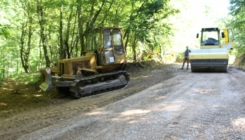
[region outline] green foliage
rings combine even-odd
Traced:
[[[244,16],[245,8],[245,0],[230,0],[231,5],[230,8],[231,12],[230,12],[232,16],[233,16],[229,22],[229,24],[234,30],[234,36],[237,43],[236,46],[236,48],[238,51],[239,52],[238,55],[244,54],[245,50],[245,32],[245,14]]]
[[[122,28],[124,33],[124,41],[126,46],[128,59],[135,60],[140,56],[145,59],[150,59],[144,55],[150,53],[163,57],[176,46],[186,48],[182,45],[191,44],[189,40],[194,40],[195,35],[187,37],[192,26],[197,26],[197,22],[193,22],[199,17],[207,21],[216,19],[210,6],[206,4],[202,13],[192,14],[196,11],[189,12],[195,8],[193,1],[187,0],[178,0],[174,1],[166,0],[54,0],[50,1],[38,0],[0,0],[0,45],[1,49],[0,60],[0,78],[5,78],[17,75],[24,72],[23,62],[29,67],[29,73],[34,73],[46,65],[47,57],[49,58],[51,63],[55,63],[61,58],[75,57],[80,55],[86,45],[86,37],[91,29],[98,27],[114,26]],[[244,32],[245,25],[244,10],[245,0],[231,0],[231,12],[234,17],[230,20],[217,21],[220,26],[224,21],[229,23],[235,28],[238,52],[245,51]],[[177,51],[182,53],[180,48]],[[44,47],[46,47],[46,53]]]
[[[86,36],[92,28],[104,26],[114,26],[121,27],[126,35],[124,40],[128,39],[127,48],[129,59],[134,59],[134,55],[137,53],[143,53],[139,50],[137,42],[141,42],[143,47],[144,52],[153,51],[160,51],[159,46],[163,43],[162,38],[167,38],[171,33],[171,26],[165,20],[179,11],[169,5],[170,0],[126,0],[122,1],[106,0],[65,0],[43,1],[39,0],[35,1],[19,0],[2,0],[0,3],[0,43],[1,51],[6,53],[0,55],[0,78],[14,77],[24,72],[35,73],[42,67],[44,67],[46,62],[46,56],[48,56],[51,63],[55,63],[60,59],[60,55],[65,51],[65,57],[74,57],[79,56],[84,44],[80,43],[83,39],[86,43]],[[29,69],[28,71],[24,70],[24,65]],[[45,45],[47,53],[43,48]]]
[[[9,26],[7,25],[0,25],[0,36],[4,38],[4,39],[8,38],[10,34],[9,31]]]
[[[167,7],[167,5],[168,1],[156,0],[158,1],[144,1],[139,7],[132,10],[133,13],[137,13],[130,16],[130,21],[129,30],[130,28],[133,33],[134,31],[138,41],[147,42],[149,42],[154,38],[150,39],[149,36],[150,34],[159,35],[163,36],[166,32],[167,34],[170,29],[170,27],[166,24],[162,23],[162,20],[167,18],[167,17],[172,15],[179,11],[171,8],[172,7]]]

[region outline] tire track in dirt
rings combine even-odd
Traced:
[[[245,116],[243,112],[244,109],[242,97],[245,93],[236,88],[243,86],[239,82],[240,78],[234,78],[231,73],[209,74],[197,73],[199,74],[192,74],[183,81],[181,81],[182,77],[178,76],[180,78],[172,78],[172,84],[169,88],[176,87],[170,90],[169,90],[166,98],[162,97],[166,90],[159,87],[167,87],[169,86],[154,86],[153,90],[149,87],[148,92],[138,94],[130,97],[132,101],[128,99],[124,99],[124,105],[121,113],[117,111],[112,117],[103,115],[97,117],[96,121],[90,125],[73,127],[76,129],[69,128],[65,133],[52,138],[59,139],[65,139],[70,138],[75,139],[110,139],[117,139],[121,138],[130,139],[209,139],[222,139],[226,138],[231,139],[245,139],[245,126],[243,123]],[[136,113],[127,116],[123,115],[129,111],[133,111],[136,109],[141,110],[142,115]],[[117,106],[118,102],[106,108],[108,112],[112,110],[113,106]],[[233,82],[237,85],[236,87],[226,86]],[[181,86],[184,89],[178,89],[178,81],[181,82]],[[167,79],[164,84],[169,84]],[[111,121],[117,119],[117,122]],[[65,136],[70,134],[68,138]],[[149,113],[142,113],[145,112],[149,111]],[[131,124],[132,121],[136,123]],[[188,84],[184,84],[185,81]],[[160,100],[157,100],[159,96]],[[114,112],[110,112],[111,115]]]
[[[168,83],[168,80],[167,80],[165,85],[158,85],[156,89],[155,85],[154,88],[152,88],[148,89],[152,91],[150,94],[146,95],[149,97],[141,99],[141,101],[137,104],[138,103],[131,104],[129,101],[127,105],[122,106],[120,107],[124,109],[122,110],[127,110],[127,108],[137,107],[138,106],[143,106],[139,103],[142,102],[147,102],[147,104],[156,104],[157,102],[161,102],[161,100],[157,100],[155,95],[156,94],[161,96],[165,96],[166,95],[164,90],[167,90],[168,92],[166,93],[169,93],[173,90],[171,89],[176,89],[176,86],[180,85],[179,84],[178,82],[172,83]],[[93,126],[98,124],[97,123],[92,123],[88,126],[84,126],[81,128],[73,128],[76,129],[78,133],[84,133],[90,130],[93,131],[95,131],[102,128],[98,127],[97,125],[95,129]],[[166,105],[167,104],[169,104],[170,103],[178,97],[183,91],[183,89],[179,89],[179,91],[175,94],[168,95],[168,98],[165,98]],[[78,134],[76,133],[69,132],[69,131],[64,134],[60,135],[62,136],[56,139],[64,139],[68,138],[67,136],[69,135],[69,139],[74,138],[72,135],[76,136]],[[102,116],[98,117],[103,120],[103,128],[111,127],[109,121],[105,121],[108,120]],[[194,84],[192,83],[185,85],[184,89],[187,90],[187,88]],[[162,91],[160,92],[157,90],[162,88],[164,88],[165,89]],[[180,81],[184,78],[179,77],[181,78],[177,79],[176,80],[176,81]],[[101,137],[98,135],[100,134],[93,136],[95,137]],[[154,99],[153,102],[150,102],[150,99]],[[51,130],[55,130],[55,128],[50,128]],[[87,130],[82,129],[86,127],[89,127],[85,129]],[[128,119],[127,117],[126,119],[130,120],[130,116]],[[126,118],[121,118],[125,121],[127,121],[124,119]],[[163,115],[165,116],[166,114],[164,113]],[[167,106],[165,105],[164,105],[165,108]],[[164,107],[162,106],[161,106],[162,109]],[[153,95],[151,93],[155,93]],[[77,123],[74,127],[76,127]],[[153,92],[159,92],[157,93],[156,93]],[[95,122],[97,122],[96,119]],[[67,124],[67,125],[71,126],[68,124]],[[60,130],[60,131],[64,132],[61,130]],[[89,129],[92,128],[94,129]],[[107,131],[106,129],[105,131]],[[48,133],[47,131],[46,133]],[[117,111],[118,113],[118,110]]]
[[[132,77],[130,84],[126,89],[120,89],[116,91],[106,92],[108,93],[103,93],[99,95],[92,96],[77,100],[67,98],[63,99],[56,99],[53,101],[49,101],[49,105],[39,108],[25,111],[15,114],[11,114],[14,116],[8,116],[8,118],[3,119],[0,123],[0,139],[16,139],[20,136],[26,134],[31,133],[43,128],[46,128],[55,124],[60,123],[75,116],[88,112],[106,105],[117,101],[132,95],[146,88],[159,82],[173,77],[176,71],[173,71],[175,65],[171,65],[167,66],[163,66],[155,68],[146,68],[141,71],[140,70],[134,73],[130,73]]]

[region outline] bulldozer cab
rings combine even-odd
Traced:
[[[96,53],[97,59],[97,65],[100,66],[112,64],[117,64],[126,63],[126,58],[125,49],[123,43],[122,33],[120,28],[112,27],[103,27],[105,28],[100,27],[102,28],[97,28],[90,33],[87,38],[87,51]]]

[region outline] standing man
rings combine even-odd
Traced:
[[[192,51],[188,49],[188,46],[186,46],[186,51],[185,49],[184,57],[183,64],[181,69],[183,69],[185,64],[186,61],[187,63],[187,69],[188,71],[189,61],[189,53]]]

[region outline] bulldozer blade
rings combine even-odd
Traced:
[[[47,91],[51,89],[52,87],[52,80],[51,69],[50,68],[46,68],[46,69],[41,70],[41,75],[43,80],[42,81],[42,82],[39,87],[44,91]]]

